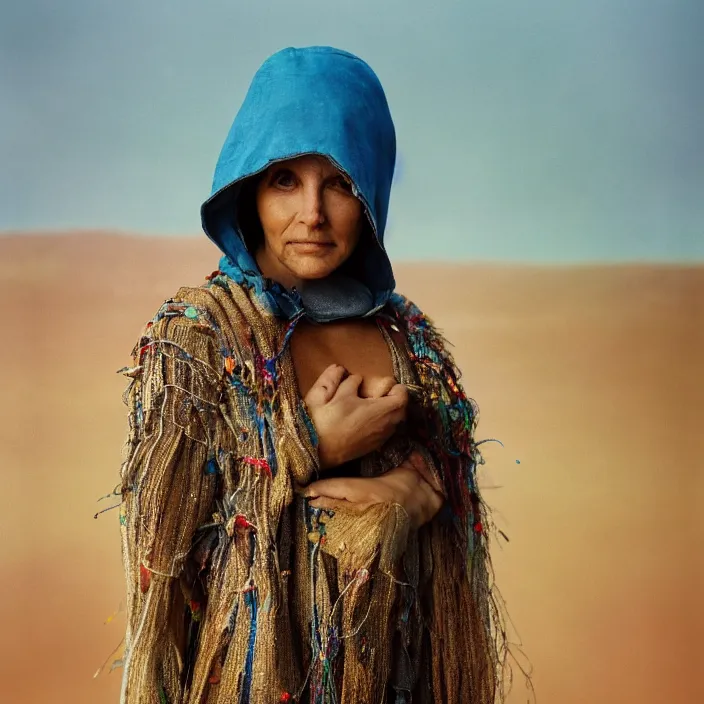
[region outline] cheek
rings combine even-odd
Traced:
[[[275,236],[280,234],[286,229],[292,218],[295,209],[290,199],[283,195],[269,192],[265,192],[257,198],[257,209],[262,228],[266,236]]]
[[[355,242],[359,235],[364,214],[361,202],[355,198],[342,196],[335,194],[331,200],[328,212],[330,215],[331,223],[338,233]]]

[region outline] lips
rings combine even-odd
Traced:
[[[291,242],[290,245],[292,245],[297,251],[305,253],[319,253],[333,247],[333,243],[323,242]]]

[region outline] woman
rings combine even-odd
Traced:
[[[395,132],[383,91],[373,71],[356,56],[328,47],[283,50],[268,59],[257,73],[220,154],[211,197],[202,206],[203,229],[223,252],[219,267],[201,287],[180,289],[146,326],[135,348],[126,399],[130,409],[130,430],[122,472],[123,554],[128,586],[128,620],[122,702],[350,702],[494,702],[498,691],[504,652],[501,628],[489,584],[485,510],[476,486],[475,410],[457,382],[458,373],[440,337],[424,314],[398,293],[382,242],[395,159]]]

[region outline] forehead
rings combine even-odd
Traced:
[[[330,159],[323,155],[317,154],[308,154],[280,161],[269,165],[268,170],[280,168],[287,168],[296,171],[312,171],[326,175],[334,173],[340,173],[338,168],[334,165]]]

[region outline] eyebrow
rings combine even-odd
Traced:
[[[352,181],[347,175],[340,171],[336,171],[322,179],[325,183],[340,179],[350,186],[352,185]],[[272,179],[282,172],[289,172],[295,174],[295,170],[290,166],[280,164],[272,167],[269,173],[268,179]]]

